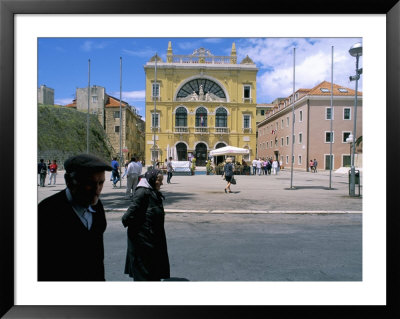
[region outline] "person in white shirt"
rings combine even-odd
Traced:
[[[253,175],[256,175],[257,163],[257,159],[256,158],[252,161]]]
[[[138,179],[140,174],[141,174],[141,166],[138,165],[135,157],[132,157],[127,169],[127,175],[126,173],[127,179],[127,185],[125,197],[128,198],[132,197],[138,183]]]
[[[259,176],[261,175],[261,171],[262,163],[261,159],[258,159],[256,163],[257,171],[257,172]]]
[[[276,160],[275,159],[272,163],[273,174],[276,175],[278,174],[278,161]]]

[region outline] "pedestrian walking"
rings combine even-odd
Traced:
[[[53,180],[53,185],[56,185],[56,178],[57,174],[58,166],[56,162],[56,160],[53,160],[51,165],[49,166],[50,174],[49,181],[49,185],[51,185],[51,181]]]
[[[139,165],[137,164],[136,159],[135,157],[132,157],[130,162],[128,166],[127,175],[127,184],[125,198],[129,199],[130,198],[132,197],[138,184],[139,178],[140,172],[141,174],[141,169]]]
[[[227,183],[227,184],[224,190],[226,194],[227,193],[232,193],[231,189],[230,189],[232,178],[234,178],[234,173],[232,161],[232,158],[228,157],[226,160],[226,164],[224,166],[224,176]]]
[[[316,159],[314,159],[313,164],[314,173],[318,172],[317,171],[317,169],[318,163]]]
[[[113,188],[115,188],[117,183],[120,179],[119,166],[120,168],[118,161],[117,162],[117,157],[114,157],[111,163],[112,170],[111,177],[113,184]]]
[[[121,178],[122,179],[124,179],[127,173],[127,169],[129,164],[129,162],[127,159],[124,164],[124,173]]]
[[[64,164],[66,172],[64,176],[67,188],[41,201],[38,206],[38,281],[105,281],[104,262],[104,249],[103,234],[107,226],[103,204],[99,198],[105,181],[105,171],[112,171],[111,167],[101,159],[89,154],[80,154],[67,159]]]
[[[314,163],[312,159],[310,159],[309,163],[310,171],[313,172]]]
[[[169,184],[171,183],[171,179],[173,175],[173,174],[172,157],[169,157],[169,161],[168,159],[166,166],[167,166],[167,183]]]
[[[47,173],[47,167],[45,163],[44,164],[44,159],[40,159],[40,163],[38,163],[38,167],[39,181],[40,181],[39,184],[40,187],[45,187],[45,181]]]
[[[139,183],[133,197],[132,202],[127,211],[122,218],[122,225],[127,228],[127,234],[128,242],[125,267],[124,273],[129,275],[135,281],[157,281],[170,278],[170,268],[165,230],[164,226],[165,220],[165,214],[163,204],[164,197],[160,191],[160,189],[163,184],[163,175],[161,171],[157,169],[150,169],[144,176]]]

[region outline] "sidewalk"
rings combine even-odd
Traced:
[[[291,171],[283,170],[277,175],[246,176],[242,175],[235,176],[238,184],[230,186],[233,193],[229,194],[223,193],[226,182],[218,175],[173,176],[171,184],[167,184],[165,179],[161,190],[165,197],[164,208],[167,213],[187,213],[222,214],[226,213],[235,214],[249,213],[254,214],[271,214],[276,213],[299,214],[311,213],[318,214],[334,213],[341,214],[362,212],[362,197],[349,197],[348,174],[339,174],[332,172],[332,189],[329,188],[329,171],[320,171],[316,173],[294,171],[292,183],[294,188],[290,189],[291,181]],[[121,187],[113,189],[110,179],[110,172],[106,172],[106,181],[101,196],[106,212],[125,212],[131,200],[124,199],[126,187],[126,179],[122,180]],[[48,176],[46,180],[46,187],[38,187],[38,202],[65,188],[64,171],[59,171],[56,185],[48,185]],[[358,184],[355,191],[358,192]]]

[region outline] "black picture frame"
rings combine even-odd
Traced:
[[[36,0],[0,0],[0,147],[2,154],[0,158],[3,182],[0,191],[0,316],[7,318],[170,318],[254,318],[262,317],[281,318],[292,316],[303,318],[323,317],[336,318],[345,318],[357,316],[371,316],[375,318],[392,318],[400,316],[397,290],[399,285],[399,263],[396,258],[396,245],[399,241],[398,221],[395,198],[396,183],[399,179],[398,158],[398,151],[400,91],[399,78],[400,5],[397,0],[386,1],[338,0],[331,3],[313,0],[303,1],[269,2],[265,1],[257,3],[253,1],[239,4],[213,1],[202,1],[200,6],[186,1],[138,0],[134,1],[122,0],[54,0],[50,1]],[[14,200],[14,175],[15,151],[14,128],[14,19],[16,14],[154,14],[193,14],[194,10],[198,14],[325,14],[385,14],[387,19],[387,63],[386,68],[387,80],[386,105],[387,109],[386,170],[378,173],[387,175],[386,219],[387,223],[387,306],[220,306],[16,306],[14,302],[15,289],[14,284]]]

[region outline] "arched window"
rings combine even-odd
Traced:
[[[199,107],[196,111],[195,126],[198,127],[207,127],[207,110],[203,107]]]
[[[183,107],[178,107],[176,111],[175,118],[175,126],[182,127],[187,127],[187,110]]]
[[[215,127],[227,127],[227,110],[221,107],[216,110],[216,116]]]

